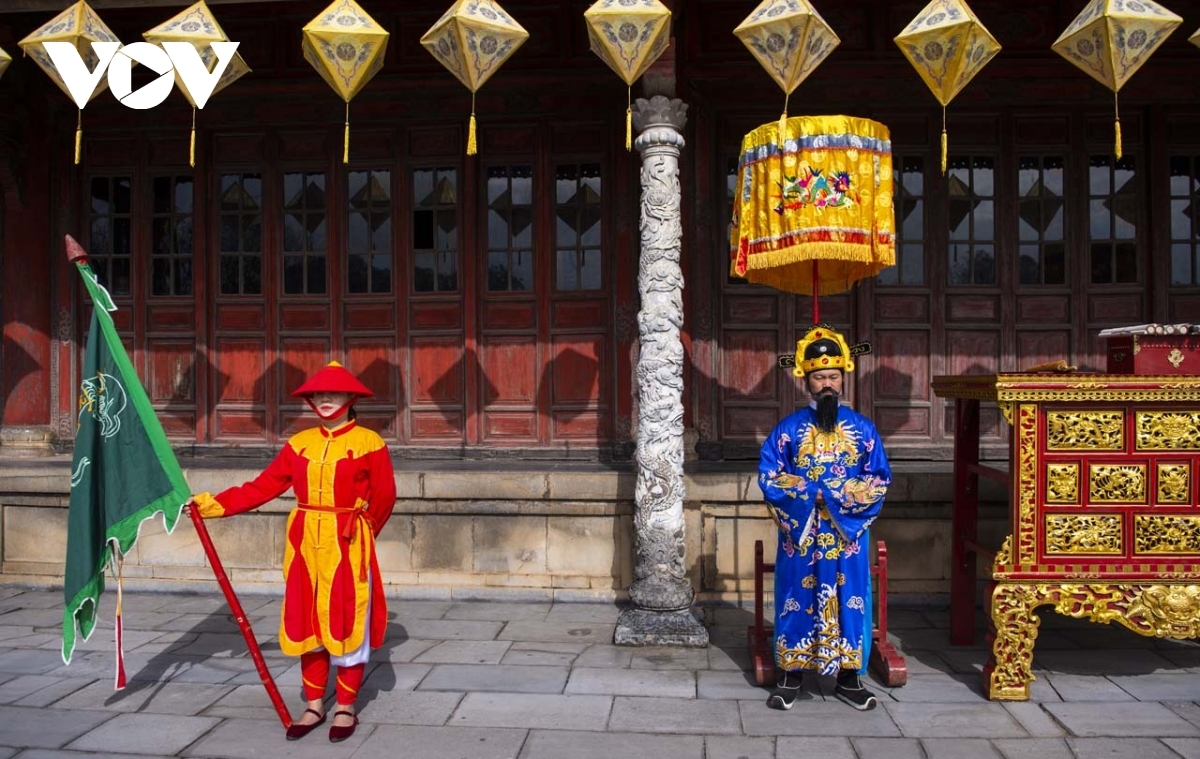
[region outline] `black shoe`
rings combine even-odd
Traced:
[[[776,688],[772,692],[767,702],[768,707],[780,710],[790,710],[800,698],[802,679],[800,673],[784,672],[782,677],[778,680]]]
[[[839,672],[835,693],[836,697],[859,711],[866,711],[874,709],[877,705],[877,699],[867,688],[863,686],[857,672]]]

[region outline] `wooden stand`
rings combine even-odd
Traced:
[[[876,562],[871,568],[871,574],[877,578],[874,606],[877,612],[877,623],[873,630],[869,666],[886,686],[895,687],[904,685],[908,679],[905,658],[890,642],[887,633],[887,549],[884,541],[878,541]],[[764,617],[764,575],[774,572],[775,565],[764,561],[764,542],[758,539],[755,543],[755,566],[754,587],[755,599],[754,624],[748,628],[747,635],[752,666],[756,682],[760,685],[772,684],[775,679],[775,661],[773,647],[773,626],[766,625]]]

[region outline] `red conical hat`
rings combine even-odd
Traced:
[[[298,388],[290,394],[294,397],[303,397],[312,395],[318,392],[335,392],[348,393],[361,397],[373,397],[374,393],[363,384],[337,361],[331,361],[328,365],[321,369]]]

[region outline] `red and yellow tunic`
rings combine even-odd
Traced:
[[[283,567],[285,591],[279,637],[282,652],[294,656],[323,647],[336,657],[350,654],[360,647],[369,628],[370,647],[380,647],[385,637],[387,610],[375,554],[375,539],[393,511],[396,494],[393,469],[386,445],[379,435],[350,421],[332,431],[319,426],[296,434],[266,469],[256,479],[217,494],[201,493],[193,498],[203,518],[231,516],[260,506],[292,487],[298,504],[288,517]],[[366,620],[370,590],[370,620]]]

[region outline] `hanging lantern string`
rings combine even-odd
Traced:
[[[788,104],[790,97],[790,93],[785,93],[785,103],[783,111],[780,117],[778,125],[779,139],[779,144],[781,155],[786,139],[786,124],[788,117]]]
[[[194,168],[195,164],[196,125],[196,107],[193,105],[192,114],[192,120],[190,137],[189,156],[189,165]]]
[[[74,156],[74,164],[77,165],[80,163],[81,151],[82,126],[81,123],[82,109],[77,109],[77,124],[75,133]]]
[[[350,130],[349,117],[349,100],[347,100],[345,104],[344,140],[343,157],[343,162],[344,164],[348,163],[349,153]]]
[[[943,176],[946,174],[948,162],[948,141],[946,119],[946,114],[947,108],[943,104],[943,119],[941,137],[941,172]]]
[[[476,101],[476,94],[473,90],[472,95],[471,111],[468,128],[467,155],[477,155],[477,150],[476,119],[475,113]]]
[[[1114,90],[1114,105],[1115,127],[1115,156],[1117,160],[1121,159],[1123,154],[1122,137],[1119,113],[1118,91]]]
[[[627,87],[626,133],[625,136],[625,146],[628,153],[632,148],[632,121],[631,98],[631,85]]]

